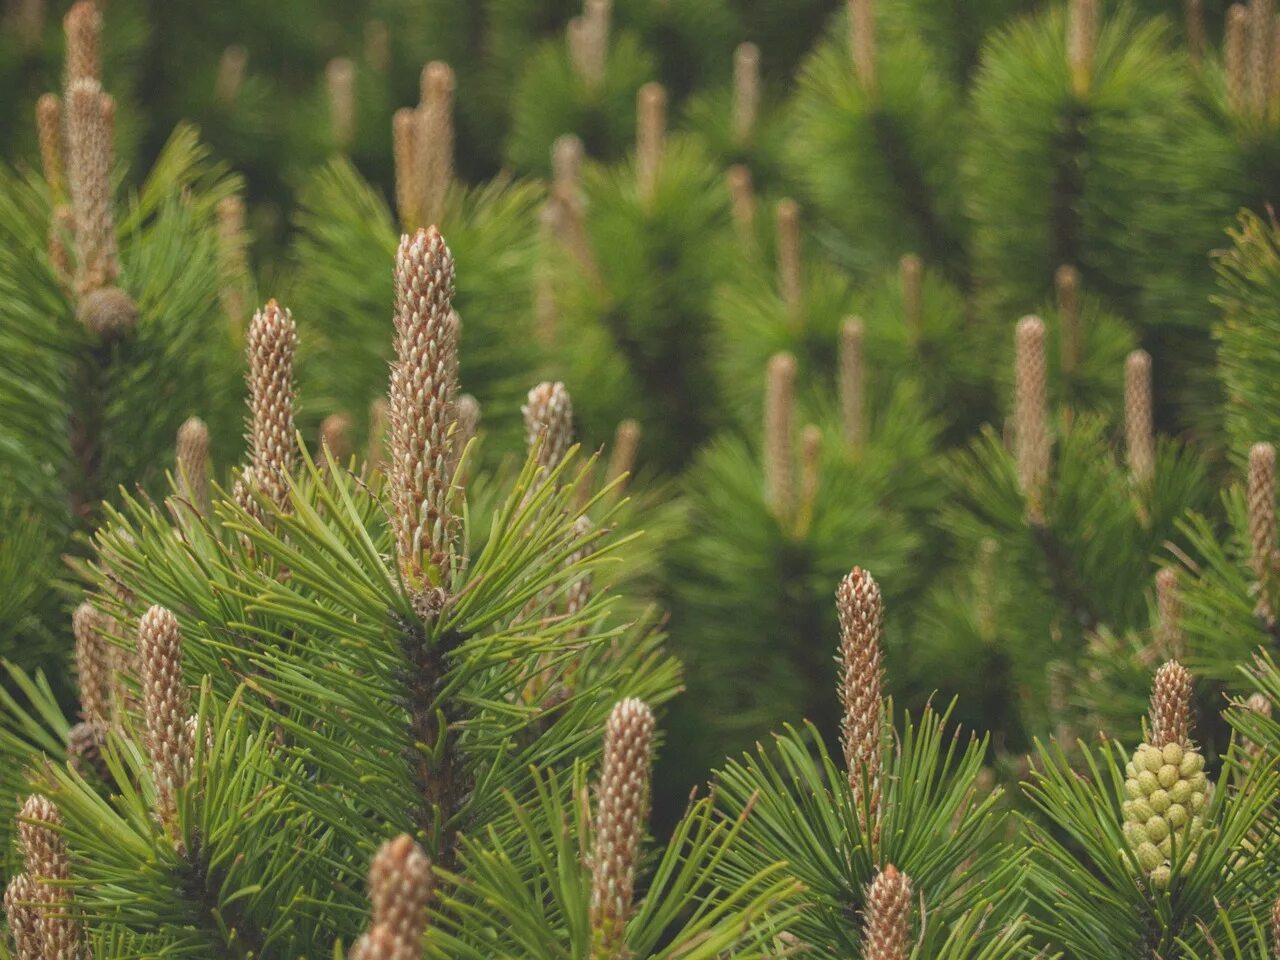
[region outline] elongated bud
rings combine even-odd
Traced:
[[[417,214],[419,206],[419,192],[417,180],[416,144],[417,134],[416,114],[412,108],[400,108],[393,115],[393,146],[396,206],[401,227],[406,230],[417,225]]]
[[[247,335],[249,430],[250,454],[254,480],[262,491],[283,511],[288,508],[289,484],[295,461],[294,399],[295,395],[293,368],[297,342],[296,325],[290,312],[272,299],[254,315]]]
[[[1248,33],[1249,54],[1249,96],[1253,114],[1259,117],[1265,117],[1268,111],[1274,69],[1273,58],[1273,45],[1276,28],[1275,0],[1250,0],[1249,13],[1250,21]]]
[[[802,515],[811,516],[819,488],[820,480],[820,466],[823,438],[821,430],[816,424],[807,424],[801,433],[801,462],[800,497]]]
[[[856,566],[841,582],[836,592],[836,605],[840,623],[839,694],[842,707],[841,740],[849,783],[857,804],[859,820],[865,835],[874,836],[878,828],[883,703],[882,686],[883,677],[882,656],[883,605],[879,588],[871,574]],[[869,808],[872,822],[866,820]]]
[[[353,452],[351,437],[352,422],[350,416],[340,411],[327,416],[322,422],[320,429],[320,442],[323,450],[327,450],[335,463],[341,464],[349,460]]]
[[[923,261],[916,254],[907,254],[900,259],[900,279],[902,292],[904,320],[909,338],[914,343],[919,343],[923,334]]]
[[[760,50],[754,43],[741,43],[734,51],[733,96],[733,129],[735,143],[743,147],[753,142],[760,102]]]
[[[101,81],[101,46],[102,18],[96,4],[90,0],[80,0],[71,7],[64,19],[64,29],[66,36],[66,82],[68,87],[79,80]]]
[[[192,746],[186,733],[186,721],[191,712],[190,696],[183,677],[181,632],[175,616],[166,608],[154,604],[139,621],[138,645],[147,746],[157,793],[157,814],[173,839],[180,842],[177,814],[177,796],[190,777]]]
[[[1272,583],[1274,579],[1276,551],[1275,469],[1275,448],[1270,443],[1257,443],[1250,449],[1247,487],[1249,526],[1252,550],[1252,564],[1259,588],[1258,612],[1268,623],[1274,619],[1275,611],[1273,606]]]
[[[106,617],[86,601],[78,606],[73,615],[73,631],[75,639],[75,657],[78,683],[80,688],[81,716],[86,722],[106,723],[112,718],[112,691],[113,687],[111,650],[105,632],[107,626]]]
[[[877,80],[875,24],[874,17],[874,0],[847,0],[850,51],[858,81],[864,91],[870,92],[875,89]]]
[[[427,909],[434,897],[434,878],[431,861],[419,845],[406,833],[381,845],[371,863],[368,883],[372,909],[373,929],[383,928],[391,940],[401,947],[411,948],[414,952],[408,956],[421,956],[421,942],[427,927]]]
[[[1169,744],[1176,744],[1185,747],[1190,745],[1189,727],[1193,680],[1191,674],[1177,661],[1172,660],[1163,664],[1157,671],[1154,680],[1150,711],[1150,743],[1156,747],[1163,747]]]
[[[781,520],[789,520],[793,512],[794,498],[794,444],[793,435],[794,405],[794,386],[797,368],[795,358],[790,353],[778,353],[770,359],[767,372],[764,417],[764,441],[765,501],[774,516]]]
[[[63,821],[57,807],[44,796],[33,794],[27,797],[20,812],[18,830],[22,848],[26,873],[32,881],[35,930],[42,958],[64,958],[74,960],[81,955],[81,933],[79,925],[69,916],[72,895],[66,884],[71,878],[71,862],[65,841],[59,831]]]
[[[1068,63],[1071,71],[1073,87],[1078,97],[1088,93],[1091,84],[1099,23],[1098,0],[1070,0],[1068,9],[1067,42]]]
[[[243,329],[247,306],[246,283],[249,271],[247,254],[248,242],[245,226],[245,207],[243,199],[238,195],[229,195],[219,201],[216,210],[217,234],[217,256],[219,279],[219,299],[224,313],[235,331]]]
[[[68,175],[76,228],[76,243],[78,258],[77,289],[81,296],[115,283],[119,270],[112,202],[111,174],[113,151],[110,134],[101,106],[102,91],[96,80],[80,79],[71,84],[67,94],[68,123],[67,127]]]
[[[1074,266],[1061,265],[1055,273],[1055,283],[1059,316],[1061,341],[1061,369],[1066,376],[1074,373],[1080,361],[1082,337],[1080,291],[1080,273]]]
[[[248,57],[248,49],[239,43],[225,48],[221,54],[215,79],[214,93],[215,101],[224,108],[231,108],[237,99],[247,71]]]
[[[1181,604],[1178,587],[1178,572],[1170,566],[1159,571],[1156,576],[1157,610],[1157,648],[1164,657],[1179,659],[1184,654],[1184,642],[1181,625]]]
[[[530,390],[526,404],[522,408],[526,432],[526,441],[531,452],[536,451],[538,465],[551,471],[557,467],[573,444],[573,411],[571,398],[563,383],[542,382]]]
[[[780,293],[793,323],[802,322],[803,296],[801,268],[799,207],[792,199],[785,198],[777,203],[776,212],[777,256]]]
[[[607,67],[607,54],[610,37],[610,26],[611,4],[606,0],[586,0],[583,14],[573,19],[568,26],[567,40],[571,61],[577,74],[589,90],[598,90],[603,83]]]
[[[194,416],[187,419],[178,430],[176,452],[176,467],[178,487],[181,496],[189,502],[193,508],[203,515],[208,515],[210,506],[209,489],[209,434],[207,426],[200,418]]]
[[[395,266],[395,360],[392,366],[389,393],[391,425],[389,489],[394,507],[398,557],[402,576],[423,615],[432,611],[444,601],[456,523],[449,510],[451,437],[456,420],[456,365],[458,328],[451,316],[455,283],[454,260],[444,239],[434,226],[402,237]]]
[[[1136,350],[1130,353],[1126,361],[1125,402],[1126,444],[1128,462],[1133,479],[1140,486],[1148,486],[1153,482],[1155,467],[1155,444],[1153,418],[1151,357],[1146,351]]]
[[[637,95],[636,167],[639,195],[645,204],[651,203],[655,194],[665,147],[667,94],[664,87],[655,81],[642,86]]]
[[[1188,55],[1192,65],[1198,68],[1203,62],[1205,43],[1205,26],[1203,0],[1186,0],[1185,7],[1185,23],[1188,45]]]
[[[838,384],[843,432],[847,447],[854,452],[861,450],[866,440],[867,431],[865,406],[866,386],[864,364],[864,324],[860,318],[850,316],[842,322],[838,352]]]
[[[753,249],[755,245],[755,213],[756,203],[750,170],[745,165],[736,164],[728,170],[726,179],[730,192],[732,217],[740,240],[746,249]]]
[[[863,937],[863,954],[866,960],[907,960],[912,944],[909,931],[913,900],[912,884],[909,878],[891,865],[887,865],[873,880],[867,892]]]
[[[418,138],[414,152],[414,159],[417,166],[420,195],[419,223],[432,224],[440,222],[453,178],[455,77],[452,68],[442,61],[433,61],[424,68],[421,79],[422,104],[418,121]]]
[[[325,68],[325,79],[329,104],[330,124],[334,143],[341,149],[349,146],[354,135],[356,116],[355,85],[355,66],[350,59],[343,57],[331,59]]]
[[[1224,37],[1224,64],[1228,105],[1235,114],[1243,115],[1247,106],[1249,82],[1249,11],[1242,3],[1235,3],[1228,9]]]
[[[636,419],[627,419],[620,422],[616,428],[614,442],[607,468],[606,481],[610,484],[619,478],[633,473],[641,434],[641,426]]]
[[[55,196],[61,194],[63,189],[62,126],[61,104],[57,96],[47,92],[36,101],[36,124],[44,178]]]
[[[14,960],[44,960],[35,904],[37,900],[37,888],[27,873],[16,873],[6,887],[3,902],[7,926],[12,940]]]
[[[615,706],[607,722],[593,841],[590,921],[597,957],[620,957],[626,924],[633,909],[635,878],[641,843],[649,814],[654,718],[650,708],[640,699],[625,699]]]
[[[1020,485],[1028,500],[1030,517],[1039,517],[1049,470],[1049,437],[1047,419],[1047,367],[1045,353],[1045,331],[1043,323],[1038,317],[1027,316],[1018,323],[1016,333],[1015,381],[1015,449]]]

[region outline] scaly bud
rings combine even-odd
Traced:
[[[531,453],[536,451],[538,465],[548,471],[554,470],[564,458],[573,443],[573,411],[571,398],[563,383],[542,382],[529,391],[527,403],[521,407],[525,425],[527,445]]]
[[[920,257],[914,254],[907,254],[900,259],[900,277],[904,320],[908,336],[912,343],[919,343],[923,335],[923,262]]]
[[[1061,344],[1061,367],[1064,374],[1069,375],[1075,371],[1079,363],[1082,350],[1081,308],[1080,301],[1080,273],[1074,266],[1064,265],[1059,267],[1055,274],[1055,283],[1060,326]]]
[[[119,273],[119,269],[112,202],[111,172],[113,163],[113,147],[107,122],[102,109],[102,91],[96,80],[80,79],[69,85],[67,97],[68,121],[67,127],[68,177],[76,227],[75,235],[78,258],[76,287],[81,296],[113,284]]]
[[[1014,441],[1020,484],[1028,502],[1029,517],[1039,519],[1046,484],[1048,479],[1050,442],[1047,419],[1047,367],[1045,355],[1045,331],[1043,323],[1038,317],[1027,316],[1019,322],[1016,331]]]
[[[220,57],[215,79],[214,96],[216,102],[224,108],[229,108],[234,105],[246,74],[248,59],[248,51],[243,45],[235,44],[225,48]]]
[[[400,108],[393,115],[393,144],[396,208],[401,227],[406,230],[417,225],[417,214],[419,206],[419,191],[416,177],[417,169],[416,155],[417,123],[415,111],[411,108]]]
[[[407,834],[402,834],[381,846],[371,863],[368,884],[372,908],[373,930],[383,928],[390,940],[413,951],[411,956],[421,956],[421,942],[427,927],[427,909],[434,895],[434,878],[431,861],[419,845]]]
[[[1067,40],[1067,56],[1072,78],[1073,87],[1077,96],[1088,94],[1091,83],[1098,36],[1099,23],[1098,0],[1070,0],[1068,11]]]
[[[44,960],[35,904],[37,900],[37,888],[27,873],[16,873],[6,887],[3,903],[8,929],[12,938],[14,948],[13,953],[14,960]]]
[[[764,443],[763,454],[765,478],[765,501],[774,516],[783,521],[789,520],[793,512],[794,490],[793,440],[794,400],[794,386],[797,368],[795,359],[790,353],[778,353],[770,359],[767,371],[764,416]]]
[[[836,592],[836,605],[840,623],[839,694],[842,707],[841,740],[849,783],[856,802],[859,820],[864,833],[874,839],[878,832],[883,703],[882,688],[883,673],[882,656],[883,605],[879,587],[871,575],[856,566],[841,582]]]
[[[77,960],[81,955],[82,944],[80,925],[71,917],[72,894],[66,884],[71,878],[71,863],[65,840],[59,831],[62,819],[57,807],[44,796],[34,794],[27,797],[20,812],[18,827],[26,872],[33,882],[35,929],[40,947],[39,956],[56,960]]]
[[[1151,700],[1150,717],[1150,743],[1156,747],[1163,747],[1168,744],[1177,744],[1186,748],[1190,743],[1189,729],[1193,676],[1176,661],[1171,660],[1162,665],[1156,672]]]
[[[80,80],[101,81],[101,46],[102,18],[96,3],[91,0],[80,0],[71,7],[64,19],[64,29],[66,37],[66,82],[68,87]]]
[[[106,636],[107,618],[87,601],[76,607],[72,622],[75,641],[75,657],[77,676],[80,689],[81,716],[84,721],[105,724],[112,718],[112,653]]]
[[[138,647],[141,675],[143,713],[146,727],[146,744],[152,763],[152,772],[156,787],[158,816],[177,846],[181,846],[177,816],[177,795],[190,778],[192,745],[187,735],[186,721],[191,712],[190,696],[183,677],[181,632],[174,613],[163,607],[153,604],[139,621]]]
[[[1227,12],[1224,40],[1224,64],[1228,105],[1236,115],[1243,115],[1247,106],[1249,65],[1249,11],[1242,3],[1234,3]]]
[[[1258,586],[1258,614],[1269,623],[1276,617],[1272,594],[1275,575],[1276,545],[1275,474],[1276,459],[1274,447],[1268,443],[1257,443],[1250,449],[1247,485],[1248,516],[1252,551],[1251,560]]]
[[[389,488],[393,505],[399,563],[403,580],[424,615],[440,607],[447,588],[455,522],[449,511],[451,438],[456,420],[456,385],[457,326],[451,316],[455,283],[454,260],[444,239],[435,226],[401,238],[395,269],[395,360],[392,366],[389,391],[391,426]]]
[[[248,438],[253,479],[262,491],[282,511],[287,509],[295,456],[294,400],[295,396],[293,368],[297,342],[296,325],[289,310],[283,308],[273,299],[254,315],[247,334],[249,430]]]
[[[639,195],[645,205],[652,203],[655,194],[665,147],[667,94],[663,86],[656,82],[649,82],[640,88],[637,95],[636,169]]]
[[[334,144],[343,149],[350,145],[354,134],[356,117],[355,86],[355,66],[350,59],[343,57],[331,59],[325,68],[325,78],[329,104],[330,123]]]
[[[595,828],[593,840],[590,922],[595,946],[594,956],[605,958],[620,957],[626,925],[633,908],[636,870],[649,809],[654,727],[654,717],[649,707],[639,699],[625,699],[615,706],[607,721],[600,781],[598,786]]]
[[[453,180],[455,75],[451,67],[442,61],[427,63],[421,75],[422,104],[419,109],[417,136],[414,154],[420,193],[419,198],[418,222],[422,224],[438,224],[443,216],[447,195]]]
[[[1132,477],[1139,486],[1146,487],[1153,483],[1155,467],[1155,445],[1153,417],[1151,357],[1145,350],[1135,350],[1127,357],[1125,372],[1125,416],[1127,457]]]
[[[210,508],[209,479],[209,434],[207,426],[199,417],[194,416],[187,419],[179,428],[176,447],[176,469],[179,494],[201,515],[208,515]]]
[[[741,43],[735,50],[733,70],[733,129],[735,143],[740,146],[747,146],[753,141],[760,103],[760,50],[754,43]]]
[[[873,0],[847,0],[850,51],[858,81],[864,92],[872,92],[876,86],[877,79],[874,4]]]
[[[839,391],[843,430],[846,444],[851,451],[860,451],[867,438],[865,405],[866,387],[864,367],[864,326],[861,318],[849,317],[842,324],[838,351]]]
[[[43,175],[54,196],[61,194],[63,187],[62,129],[62,114],[60,101],[54,94],[46,93],[37,100],[36,109],[36,121]]]
[[[911,879],[891,865],[887,865],[873,880],[867,892],[863,936],[863,954],[866,960],[907,960],[912,946],[909,930],[913,899]]]
[[[611,483],[625,475],[630,476],[634,469],[641,433],[641,427],[638,421],[633,419],[627,419],[620,422],[616,428],[614,442],[606,473],[606,482]]]
[[[745,248],[753,250],[755,243],[755,197],[749,168],[741,164],[735,164],[728,171],[726,180],[730,190],[732,215],[739,238]]]
[[[777,203],[775,218],[779,291],[793,325],[800,325],[803,321],[803,296],[801,267],[799,206],[792,199],[785,198]]]

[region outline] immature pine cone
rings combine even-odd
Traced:
[[[456,382],[457,326],[450,317],[455,278],[453,258],[440,232],[433,227],[402,238],[396,261],[395,348],[389,391],[391,426],[388,487],[393,502],[399,564],[404,581],[425,612],[439,606],[446,586],[455,522],[449,511],[452,430],[456,421]]]
[[[1047,373],[1045,353],[1045,330],[1043,322],[1037,317],[1028,316],[1019,321],[1016,332],[1015,389],[1015,450],[1020,483],[1029,505],[1029,514],[1034,518],[1039,518],[1046,483],[1048,478],[1050,445],[1047,408]]]
[[[155,604],[140,619],[138,635],[138,649],[141,671],[143,706],[147,742],[157,794],[157,811],[160,820],[177,841],[177,794],[190,777],[192,746],[187,730],[187,719],[191,712],[189,692],[184,682],[182,664],[182,639],[178,622],[172,612]]]
[[[1146,351],[1136,350],[1129,354],[1126,363],[1125,396],[1126,450],[1131,474],[1136,484],[1146,487],[1153,481],[1155,470],[1155,444],[1153,415],[1151,357]]]
[[[625,927],[633,908],[636,868],[649,811],[654,719],[651,709],[642,701],[633,698],[621,701],[614,708],[607,722],[601,774],[598,790],[592,866],[592,884],[590,918],[596,950],[594,956],[613,958],[621,956]]]
[[[109,721],[112,711],[112,684],[111,651],[105,635],[108,619],[87,601],[78,606],[73,615],[73,631],[75,638],[75,655],[77,675],[80,688],[81,716],[86,721],[100,724]]]
[[[381,960],[385,957],[421,957],[421,942],[427,926],[427,910],[434,893],[434,879],[430,859],[408,834],[402,834],[380,847],[371,864],[368,883],[372,909],[372,925],[370,933],[380,951],[366,955]],[[393,952],[385,952],[389,946]]]
[[[208,515],[210,508],[209,479],[209,434],[207,426],[200,418],[192,416],[180,426],[177,436],[176,459],[178,488],[181,494],[201,515]]]
[[[865,809],[869,806],[874,821],[879,803],[883,703],[882,698],[882,647],[883,605],[878,585],[869,573],[856,566],[841,582],[835,596],[840,623],[839,694],[842,706],[841,739],[849,783],[855,799],[862,828],[867,832],[874,832],[874,824],[865,822]],[[864,788],[869,788],[871,796],[865,797]]]
[[[13,942],[15,960],[44,960],[37,913],[34,905],[37,900],[37,889],[27,873],[18,873],[13,876],[5,890],[3,904],[8,928]]]
[[[909,877],[899,871],[892,865],[888,865],[875,876],[868,890],[863,935],[863,954],[866,960],[907,960],[911,944],[909,930],[913,898],[912,884]]]
[[[765,497],[767,505],[778,520],[790,521],[794,506],[794,424],[794,386],[797,368],[795,359],[790,353],[777,353],[770,359],[767,371],[764,416],[764,445]]]
[[[111,174],[113,159],[112,134],[103,107],[103,91],[95,79],[85,78],[70,83],[66,94],[68,165],[67,171],[76,227],[75,236],[78,257],[76,287],[81,297],[114,283],[119,273],[112,195]]]
[[[249,436],[252,476],[261,491],[283,511],[288,507],[289,483],[295,460],[294,400],[295,396],[293,369],[297,343],[296,325],[289,311],[272,299],[253,318],[247,335],[248,381],[250,417]]]
[[[56,806],[44,796],[33,794],[26,799],[20,812],[18,828],[26,872],[34,884],[33,897],[36,933],[41,946],[40,957],[56,960],[77,960],[80,956],[81,941],[79,924],[70,917],[68,907],[73,896],[65,883],[71,879],[71,864],[65,841],[57,829],[63,822]]]

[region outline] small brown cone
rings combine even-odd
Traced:
[[[777,203],[775,219],[779,291],[792,325],[800,325],[803,321],[803,301],[800,218],[798,204],[787,197]]]
[[[433,61],[424,68],[421,79],[422,104],[419,108],[417,138],[414,148],[414,162],[417,168],[418,192],[418,224],[435,224],[440,222],[444,214],[446,199],[453,181],[454,125],[453,117],[456,82],[452,67],[441,61]]]
[[[1061,346],[1061,368],[1064,374],[1069,376],[1074,373],[1079,364],[1082,352],[1081,287],[1080,273],[1074,266],[1063,265],[1055,272],[1055,283],[1060,326]]]
[[[178,430],[176,452],[176,466],[178,490],[198,513],[207,516],[210,511],[209,468],[209,433],[207,425],[198,417],[193,416],[187,419]]]
[[[423,615],[439,608],[445,599],[456,523],[448,505],[452,481],[448,471],[456,412],[457,383],[455,379],[458,328],[451,315],[455,281],[453,256],[439,231],[433,227],[402,237],[395,268],[395,351],[389,389],[391,430],[388,487],[393,505],[398,559],[405,584]]]
[[[789,522],[794,510],[794,388],[797,369],[795,358],[790,353],[778,353],[771,358],[767,369],[764,416],[764,443],[763,452],[766,505],[779,520]]]
[[[17,873],[12,878],[6,888],[4,896],[4,909],[7,927],[12,940],[14,960],[44,960],[36,910],[37,888],[27,873]]]
[[[297,343],[296,325],[289,310],[283,308],[273,299],[253,316],[246,339],[248,399],[250,411],[249,433],[250,457],[254,480],[262,492],[282,511],[288,508],[291,478],[296,458],[296,438],[294,422],[295,387],[293,369]]]
[[[1152,368],[1150,355],[1145,350],[1135,350],[1127,357],[1125,372],[1125,396],[1126,452],[1131,475],[1135,483],[1141,487],[1149,487],[1154,480],[1155,466],[1155,446],[1152,392]]]
[[[739,45],[734,53],[733,91],[733,130],[735,143],[740,147],[749,145],[753,141],[760,103],[760,50],[755,44],[747,42]]]
[[[383,928],[385,936],[400,949],[410,949],[408,956],[420,957],[428,919],[426,911],[434,896],[434,878],[431,861],[419,845],[406,833],[381,845],[371,863],[368,883],[372,909],[372,931]]]
[[[1257,443],[1250,449],[1247,483],[1247,498],[1250,536],[1252,549],[1251,560],[1258,586],[1258,614],[1269,623],[1275,620],[1274,589],[1277,536],[1275,500],[1276,460],[1274,447],[1268,443]]]
[[[187,783],[191,770],[192,745],[187,735],[186,722],[191,712],[190,695],[183,676],[181,631],[173,612],[154,604],[140,619],[138,633],[138,645],[147,749],[152,762],[152,771],[157,793],[156,801],[158,817],[177,846],[182,846],[177,813],[177,794]]]
[[[1089,91],[1092,81],[1099,26],[1098,0],[1069,0],[1067,34],[1067,54],[1073,87],[1077,96],[1085,96]]]
[[[85,78],[70,83],[67,94],[67,172],[76,228],[77,267],[76,288],[81,296],[112,285],[118,277],[119,269],[113,209],[111,175],[113,163],[113,147],[110,129],[102,108],[102,89],[96,80]]]
[[[909,932],[913,901],[912,885],[909,877],[899,871],[892,865],[888,865],[875,876],[867,892],[863,936],[863,955],[866,960],[907,960],[912,946]]]
[[[850,316],[842,323],[838,354],[839,390],[843,430],[846,444],[850,450],[856,452],[861,450],[867,438],[866,409],[866,385],[864,355],[864,324],[860,318]]]
[[[847,0],[850,51],[858,81],[864,91],[870,92],[875,89],[877,81],[876,50],[874,0]]]
[[[907,254],[900,259],[900,277],[904,320],[908,336],[912,343],[918,344],[923,336],[923,282],[924,268],[922,259],[914,254]]]
[[[1154,679],[1150,711],[1150,743],[1156,747],[1163,747],[1169,744],[1177,744],[1187,748],[1190,744],[1190,716],[1193,679],[1190,673],[1176,661],[1172,660],[1163,664],[1157,671]]]
[[[625,475],[629,477],[634,470],[641,434],[641,427],[638,421],[633,419],[627,419],[620,422],[616,428],[614,442],[606,472],[606,483],[612,483]]]
[[[1227,12],[1224,41],[1224,65],[1228,105],[1235,114],[1244,115],[1248,104],[1249,78],[1249,11],[1243,3],[1234,3]]]
[[[882,684],[883,679],[882,652],[883,605],[878,585],[868,572],[856,567],[841,582],[836,592],[836,605],[840,623],[839,694],[842,707],[841,740],[849,783],[857,806],[859,820],[864,833],[874,838],[878,830],[883,705]],[[869,808],[872,815],[868,823],[866,812]]]
[[[656,82],[650,82],[640,88],[637,95],[636,169],[638,193],[643,204],[647,206],[654,201],[665,148],[667,95],[663,86]]]
[[[1044,323],[1037,317],[1028,316],[1019,321],[1016,332],[1014,438],[1019,481],[1028,502],[1028,516],[1034,520],[1041,518],[1045,488],[1048,480],[1050,443],[1047,416],[1047,371]]]
[[[87,601],[78,606],[72,616],[77,676],[80,689],[81,717],[85,721],[103,724],[109,723],[113,715],[112,700],[113,681],[112,670],[112,652],[106,636],[107,618]]]
[[[653,751],[654,717],[649,707],[637,698],[618,702],[611,713],[606,726],[603,759],[596,800],[596,813],[591,860],[592,872],[590,923],[593,935],[593,956],[599,958],[621,958],[624,954],[625,926],[631,915],[634,903],[635,875],[649,812]]]
[[[57,96],[47,92],[36,101],[36,122],[43,174],[53,194],[58,197],[62,194],[64,181],[62,139],[62,115],[61,104]]]
[[[529,391],[526,404],[522,406],[528,448],[531,453],[536,452],[538,465],[549,472],[558,467],[574,443],[573,409],[571,397],[563,383],[542,382]]]
[[[329,107],[330,127],[334,144],[341,149],[349,147],[354,136],[356,120],[355,77],[355,65],[349,58],[339,57],[333,59],[326,65],[325,78]]]

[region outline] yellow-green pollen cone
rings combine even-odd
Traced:
[[[1202,814],[1208,800],[1210,787],[1203,771],[1204,757],[1194,749],[1173,742],[1162,747],[1141,744],[1126,767],[1125,798],[1122,805],[1124,818],[1123,831],[1133,857],[1125,858],[1134,864],[1157,886],[1164,887],[1170,879],[1175,845],[1180,848],[1196,845],[1203,833]],[[1188,867],[1196,861],[1194,851],[1185,859]]]

